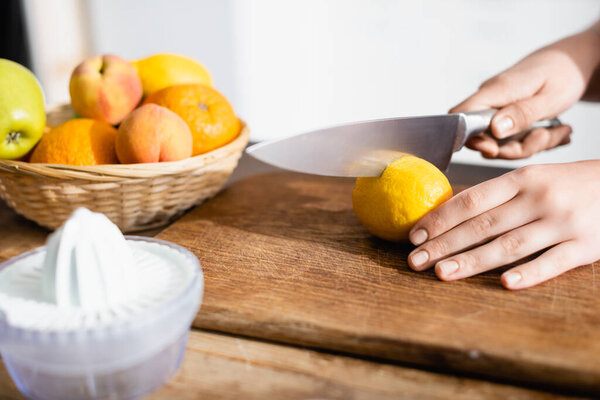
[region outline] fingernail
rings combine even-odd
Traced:
[[[455,261],[443,261],[437,265],[437,267],[441,275],[446,276],[450,275],[454,273],[458,270],[459,266],[457,262]]]
[[[504,281],[507,286],[513,286],[522,280],[522,276],[520,272],[512,271],[508,271],[510,272],[507,272],[503,275]]]
[[[412,263],[414,267],[418,267],[428,261],[429,257],[428,253],[425,251],[421,250],[414,254],[410,257]]]
[[[502,135],[514,127],[514,121],[509,117],[503,117],[495,124],[496,130],[498,134]]]
[[[426,231],[423,229],[418,229],[417,231],[413,232],[411,236],[410,237],[411,242],[415,245],[419,245],[423,243],[427,240],[428,235]]]

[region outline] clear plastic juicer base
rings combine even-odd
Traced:
[[[51,372],[37,371],[35,365],[30,365],[4,357],[4,362],[16,385],[22,393],[32,400],[53,400],[57,399],[68,400],[93,399],[124,399],[131,400],[143,397],[155,391],[169,381],[180,367],[186,348],[188,333],[186,332],[181,338],[164,350],[142,362],[120,371],[89,375],[84,383],[80,375],[69,377],[52,374]]]
[[[171,300],[123,322],[86,330],[70,331],[37,331],[11,326],[4,315],[0,315],[0,348],[3,360],[13,380],[21,392],[28,397],[35,400],[116,400],[140,398],[156,390],[171,379],[180,366],[186,347],[190,326],[200,305],[203,292],[203,276],[199,261],[191,252],[177,245],[156,239],[127,236],[128,241],[141,241],[162,245],[176,252],[169,257],[173,262],[178,261],[193,264],[194,270],[192,282]],[[8,267],[20,259],[45,250],[41,247],[0,264],[0,269]]]

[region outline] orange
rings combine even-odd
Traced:
[[[65,164],[69,165],[84,166],[104,164],[118,164],[115,148],[117,130],[104,122],[86,118],[79,118],[70,120],[59,125],[44,133],[38,145],[33,152],[30,162],[37,163]]]
[[[238,136],[240,129],[240,123],[227,99],[213,88],[199,84],[182,84],[168,87],[153,93],[145,99],[144,104],[153,103],[167,108],[179,115],[188,124],[193,136],[193,156],[205,153],[227,144]]]

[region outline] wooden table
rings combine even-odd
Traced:
[[[451,363],[432,361],[428,363],[417,362],[419,368],[401,358],[370,356],[368,351],[352,351],[352,347],[335,345],[335,337],[322,342],[300,341],[287,337],[257,333],[268,328],[257,320],[254,326],[247,319],[249,314],[228,324],[216,317],[215,302],[208,301],[193,325],[203,327],[192,329],[185,358],[181,368],[173,380],[148,398],[153,399],[419,399],[537,399],[572,398],[574,391],[555,385],[551,388],[530,383],[526,380],[515,387],[515,379],[481,379],[481,374],[453,368]],[[49,232],[18,216],[0,201],[0,262],[31,248],[42,245]],[[449,173],[452,183],[470,185],[505,172],[499,169],[453,165]],[[258,174],[275,170],[244,157],[229,184],[237,185],[252,179],[259,179]],[[0,370],[0,399],[22,399],[2,366]],[[170,237],[179,234],[177,229],[144,232],[148,236]],[[203,204],[194,212],[195,216],[208,214],[217,202]],[[212,283],[211,271],[206,271],[207,292],[220,282]],[[186,217],[182,229],[194,222]]]

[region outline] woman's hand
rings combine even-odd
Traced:
[[[462,112],[493,108],[501,110],[492,118],[491,131],[496,138],[504,138],[525,130],[538,120],[555,117],[569,108],[583,96],[594,73],[600,62],[600,36],[598,24],[586,31],[559,41],[535,52],[512,67],[482,84],[477,92],[455,107],[450,112]],[[569,126],[564,125],[551,129],[535,129],[524,139],[499,146],[492,137],[485,135],[476,136],[467,143],[468,148],[480,151],[484,157],[512,159],[529,157],[535,153],[569,143],[571,130]]]
[[[435,266],[437,277],[447,281],[461,279],[513,263],[543,250],[537,257],[503,273],[501,281],[507,289],[523,289],[545,281],[576,267],[593,262],[600,258],[600,160],[563,164],[533,165],[516,170],[463,191],[422,218],[410,231],[410,241],[419,246],[409,256],[409,264],[412,269],[422,271]]]

